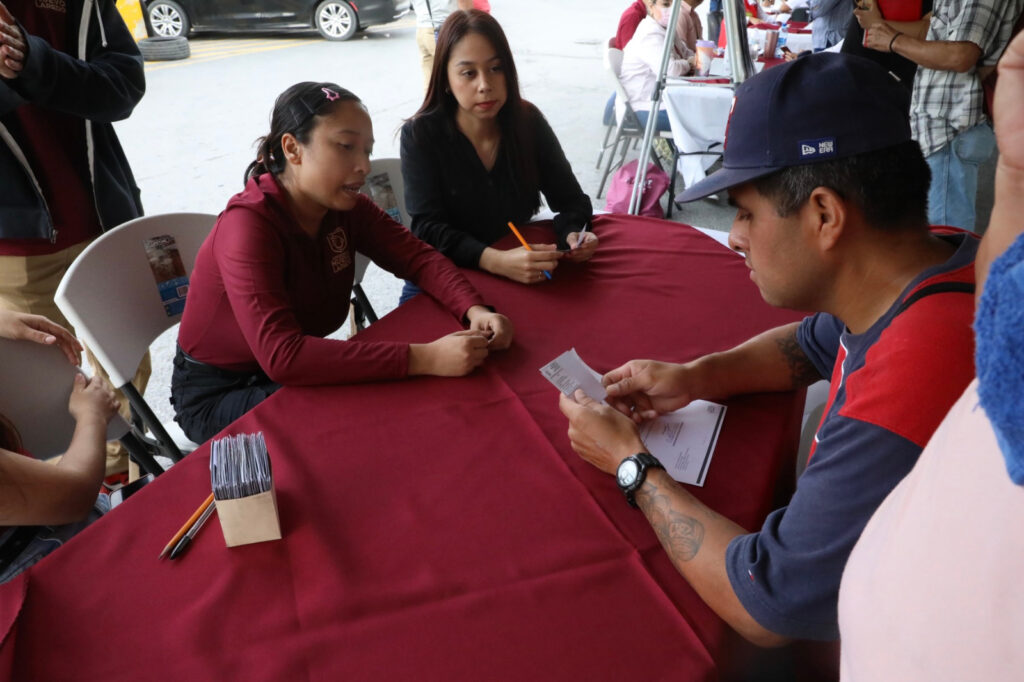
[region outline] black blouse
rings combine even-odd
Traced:
[[[503,140],[491,172],[485,169],[469,139],[458,130],[449,114],[437,112],[406,122],[401,130],[401,164],[407,210],[411,217],[411,229],[414,234],[439,250],[460,267],[478,268],[483,249],[511,233],[507,224],[510,220],[518,226],[528,221],[540,205],[538,193],[521,189]],[[539,186],[551,210],[555,212],[554,227],[560,248],[566,248],[566,236],[588,224],[592,215],[592,203],[578,183],[554,133],[540,111],[528,104],[525,115],[531,117]]]

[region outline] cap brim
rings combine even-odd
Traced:
[[[675,201],[682,203],[694,201],[770,174],[780,169],[775,167],[759,167],[755,168],[722,168],[709,176],[676,195]]]

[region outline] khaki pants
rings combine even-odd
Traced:
[[[421,66],[423,74],[423,81],[424,91],[428,87],[433,66],[436,43],[434,29],[427,27],[421,27],[416,29],[416,41],[419,51],[421,59]]]
[[[17,256],[0,256],[0,308],[43,316],[74,331],[55,303],[54,296],[62,277],[76,257],[88,246],[88,242],[83,242],[53,254],[23,257]],[[127,453],[119,442],[109,442],[107,446],[107,474],[123,472],[129,469]],[[139,391],[143,393],[151,373],[150,355],[147,351],[132,381]],[[86,348],[86,359],[96,374],[109,378],[90,351]],[[127,399],[118,391],[118,398],[121,403],[121,415],[130,420],[130,407]]]

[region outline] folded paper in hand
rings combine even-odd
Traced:
[[[656,456],[675,481],[703,487],[726,412],[724,405],[696,399],[683,408],[645,422],[640,427],[640,434],[650,453]],[[540,369],[543,376],[568,397],[572,397],[576,389],[580,389],[594,400],[603,401],[607,395],[601,381],[601,376],[589,367],[573,348],[567,351]]]

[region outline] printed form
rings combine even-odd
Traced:
[[[641,436],[651,453],[658,458],[672,478],[680,482],[703,487],[726,411],[724,405],[697,399],[683,408],[644,423],[639,427]],[[601,375],[595,372],[584,362],[573,347],[540,369],[541,374],[564,394],[570,397],[578,387],[594,400],[604,401],[606,393],[601,383]]]

